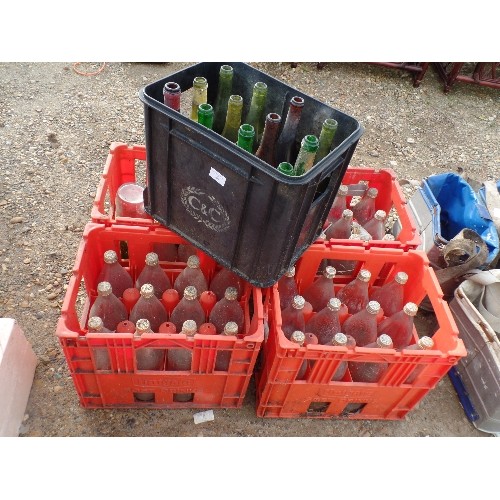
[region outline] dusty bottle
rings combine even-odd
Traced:
[[[210,313],[209,317],[209,321],[215,325],[218,333],[222,333],[223,329],[227,322],[232,321],[236,322],[238,326],[238,333],[243,333],[244,323],[244,312],[241,306],[237,300],[237,290],[233,287],[228,287],[223,298],[215,304]]]
[[[252,125],[255,131],[255,139],[252,152],[255,152],[261,140],[264,127],[265,117],[265,108],[267,97],[267,93],[268,89],[266,84],[263,82],[256,82],[254,86],[249,110],[245,120],[245,123]]]
[[[334,335],[341,330],[341,327],[338,315],[341,305],[340,299],[332,298],[327,303],[327,305],[314,315],[306,324],[306,330],[315,334],[318,339],[319,344],[326,345],[330,343]]]
[[[135,285],[136,288],[141,289],[142,285],[149,284],[153,287],[155,296],[160,300],[164,291],[172,287],[170,280],[167,275],[160,266],[157,253],[151,252],[146,255],[145,261],[145,265],[136,280]]]
[[[112,331],[105,327],[103,322],[101,318],[97,316],[91,316],[88,320],[87,326],[89,334],[90,333],[111,333]]]
[[[207,102],[208,87],[208,83],[206,78],[201,76],[194,77],[192,91],[193,89],[192,100],[191,115],[191,119],[197,122],[198,120],[198,108],[200,104]]]
[[[136,329],[136,326],[132,321],[128,320],[124,320],[117,324],[116,331],[116,333],[134,333]]]
[[[174,282],[173,288],[176,289],[181,297],[186,286],[194,286],[196,289],[199,297],[203,291],[209,290],[206,279],[200,267],[200,261],[197,255],[193,255],[188,258],[186,266],[178,275]]]
[[[304,335],[305,335],[304,346],[311,345],[318,345],[319,343],[318,339],[315,334],[314,334],[311,332],[305,332]]]
[[[213,129],[214,113],[213,106],[207,103],[203,103],[198,106],[198,123],[204,126],[209,129]]]
[[[369,301],[365,308],[347,318],[342,325],[342,329],[346,335],[350,335],[355,339],[356,345],[362,347],[373,342],[377,339],[377,315],[380,310],[380,305],[375,301]]]
[[[348,185],[341,184],[338,190],[328,214],[327,219],[328,223],[334,223],[342,217],[342,214],[347,207],[347,201]]]
[[[300,149],[294,164],[294,175],[298,176],[302,175],[308,171],[313,167],[315,157],[319,144],[318,138],[313,135],[306,135],[302,140]]]
[[[203,309],[205,314],[205,318],[208,320],[211,311],[217,302],[217,298],[214,292],[207,290],[202,292],[199,299],[201,305]]]
[[[382,376],[388,369],[388,362],[370,362],[350,361],[348,364],[349,371],[354,382],[376,383]],[[373,342],[365,346],[366,348],[389,349],[393,348],[391,337],[385,334],[382,334]]]
[[[228,345],[228,349],[220,350],[217,352],[215,364],[215,370],[220,371],[228,371],[232,352],[231,346]],[[231,321],[226,323],[220,335],[227,336],[236,336],[238,333],[238,326],[235,322]]]
[[[159,261],[175,262],[178,257],[178,244],[160,243],[153,243],[153,252],[157,254]]]
[[[123,296],[124,290],[130,287],[133,287],[133,281],[130,275],[118,261],[117,253],[113,250],[108,250],[104,252],[104,264],[97,279],[98,283],[104,281],[111,283],[114,295],[119,298]]]
[[[287,162],[291,164],[293,152],[294,154],[295,139],[302,112],[304,105],[304,99],[299,96],[293,96],[290,101],[287,115],[280,134],[276,143],[276,163]]]
[[[289,340],[295,343],[301,347],[304,345],[305,339],[305,334],[301,331],[296,330],[291,333]],[[304,380],[307,370],[308,364],[307,360],[304,359],[296,375],[295,380]]]
[[[269,113],[266,117],[264,131],[258,148],[254,155],[256,156],[270,165],[275,167],[276,159],[276,142],[280,124],[281,122],[281,116],[276,113]]]
[[[155,332],[157,332],[160,324],[168,320],[168,315],[161,301],[156,296],[154,293],[153,286],[147,282],[146,284],[142,285],[140,291],[141,296],[131,311],[129,319],[136,324],[139,319],[146,319],[149,321],[151,329]]]
[[[103,281],[98,284],[97,291],[98,295],[93,304],[89,312],[89,317],[96,316],[101,318],[105,327],[113,332],[116,328],[117,324],[121,321],[128,319],[128,315],[124,304],[113,294],[111,285],[109,282]]]
[[[214,113],[213,130],[220,134],[223,129],[227,112],[228,101],[232,91],[232,85],[234,73],[233,67],[229,65],[221,65],[219,72],[219,77],[216,100],[214,106]]]
[[[282,330],[286,338],[290,339],[291,334],[296,330],[303,332],[305,331],[305,322],[303,313],[303,309],[305,301],[303,297],[297,294],[293,299],[291,304],[282,310]]]
[[[329,344],[327,345],[346,347],[349,345],[348,337],[344,333],[338,332],[333,335]],[[348,366],[348,361],[342,361],[338,366],[332,377],[331,381],[337,381],[341,380],[344,376]],[[353,339],[352,337],[349,338]]]
[[[197,250],[195,246],[190,244],[179,244],[178,249],[178,260],[182,262],[187,262],[188,258],[192,255],[197,255]]]
[[[174,308],[170,317],[170,321],[175,324],[177,331],[181,331],[183,322],[187,320],[194,320],[197,326],[205,322],[205,314],[201,305],[198,299],[198,294],[194,286],[187,286],[184,290],[183,296],[179,303]]]
[[[351,230],[353,216],[353,212],[349,209],[345,209],[342,214],[341,218],[332,223],[332,225],[325,231],[326,239],[349,239],[351,234]]]
[[[385,226],[386,212],[382,210],[378,210],[374,213],[373,217],[366,222],[363,227],[369,233],[373,239],[381,240],[385,234]]]
[[[228,101],[227,113],[224,127],[221,135],[230,141],[236,143],[238,139],[238,134],[241,123],[241,118],[243,106],[243,98],[239,95],[231,95]]]
[[[248,152],[253,154],[253,146],[255,138],[255,131],[253,126],[249,124],[242,124],[239,128],[238,132],[238,136],[237,145]]]
[[[176,329],[175,325],[171,322],[166,321],[168,322],[164,322],[159,326],[158,331],[158,333],[176,333],[177,330]]]
[[[111,370],[111,365],[110,360],[107,348],[103,346],[104,347],[93,347],[92,349],[94,357],[94,361],[96,370]],[[111,331],[105,327],[101,318],[97,316],[94,316],[89,318],[87,326],[89,333],[111,333]]]
[[[333,281],[336,274],[335,268],[331,266],[327,266],[320,277],[313,282],[302,294],[305,300],[309,302],[312,306],[314,311],[318,312],[326,306],[330,300],[330,299],[335,297],[335,293]]]
[[[168,82],[164,84],[163,90],[164,104],[178,112],[180,112],[181,96],[181,87],[175,82]]]
[[[132,288],[128,288],[123,292],[122,299],[124,305],[125,305],[127,312],[127,314],[130,314],[130,312],[140,297],[140,291],[136,288],[134,287],[130,287]]]
[[[244,283],[242,279],[231,270],[223,267],[216,273],[210,282],[209,290],[213,292],[216,296],[217,300],[221,300],[225,293],[227,287],[232,287],[236,288],[238,294],[237,299],[240,300],[243,292],[244,287]]]
[[[416,304],[412,302],[407,302],[402,309],[391,316],[386,318],[378,324],[378,331],[380,334],[385,333],[391,337],[395,349],[402,349],[407,347],[410,343],[413,332],[413,328],[414,318],[418,311],[418,308]]]
[[[278,164],[277,169],[280,172],[286,175],[290,176],[294,176],[294,168],[292,164],[287,162],[282,162]]]
[[[384,315],[388,317],[403,309],[404,303],[404,289],[408,279],[407,273],[401,271],[396,273],[393,279],[382,286],[378,288],[373,288],[369,294],[370,300],[374,300],[378,302],[383,310]]]
[[[375,213],[376,210],[375,205],[375,200],[378,194],[378,189],[373,187],[367,189],[365,193],[359,201],[354,205],[352,209],[354,217],[359,224],[363,226],[365,225],[367,221],[371,219]]]
[[[350,314],[354,314],[365,308],[369,301],[369,296],[368,292],[371,275],[370,271],[363,269],[358,273],[356,278],[347,284],[338,291],[337,296],[340,300],[340,301],[346,305]]]
[[[329,154],[331,149],[338,126],[337,121],[331,118],[327,118],[323,123],[319,138],[319,143],[318,150],[315,157],[314,164],[318,163],[322,159]]]
[[[295,274],[295,266],[291,266],[279,280],[278,283],[278,291],[280,299],[280,306],[282,311],[289,306],[292,302],[295,296],[298,295],[298,291],[296,282],[294,278]]]
[[[169,317],[170,317],[176,305],[179,303],[180,299],[179,293],[175,289],[171,288],[163,292],[161,300],[166,310]]]
[[[434,347],[434,343],[433,339],[427,336],[424,336],[419,339],[417,343],[410,345],[405,348],[407,350],[432,350]],[[423,370],[428,365],[424,364],[418,364],[410,374],[405,382],[405,383],[409,384],[413,383],[418,376]]]
[[[309,320],[315,313],[312,306],[310,302],[306,301],[305,300],[303,310],[302,308],[305,323],[307,323]]]

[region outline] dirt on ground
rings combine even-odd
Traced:
[[[444,377],[402,421],[383,421],[296,419],[265,419],[255,416],[255,384],[252,380],[242,409],[214,409],[214,420],[195,426],[192,416],[200,410],[86,409],[81,406],[60,346],[54,332],[84,226],[90,219],[90,211],[111,142],[144,144],[144,107],[137,94],[143,86],[187,66],[191,63],[108,63],[97,75],[85,76],[76,72],[73,63],[0,63],[0,149],[2,160],[0,191],[0,317],[16,318],[39,359],[20,435],[29,437],[104,436],[402,436],[451,436],[488,437],[468,421],[448,377]],[[500,179],[499,145],[499,91],[460,83],[446,95],[438,75],[430,68],[420,86],[415,88],[408,73],[360,63],[328,63],[319,71],[314,63],[301,63],[295,69],[288,63],[250,63],[257,68],[356,118],[365,129],[350,165],[393,169],[400,179],[419,179],[437,172],[459,172],[480,182]],[[423,313],[418,319],[423,330],[433,319]],[[101,63],[77,67],[81,71],[97,71]]]

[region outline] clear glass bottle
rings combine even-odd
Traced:
[[[187,265],[178,275],[174,282],[173,288],[176,289],[181,297],[186,286],[194,286],[198,293],[198,299],[202,292],[208,290],[208,286],[207,281],[200,267],[200,258],[196,255],[191,255],[187,261]]]
[[[309,302],[312,306],[314,311],[318,312],[323,309],[327,305],[331,298],[335,298],[335,293],[333,280],[336,274],[336,269],[331,266],[327,266],[320,277],[315,280],[302,294],[305,300]]]
[[[384,313],[384,315],[388,317],[403,309],[404,303],[404,291],[408,278],[407,273],[401,271],[396,273],[396,274],[392,280],[377,288],[372,288],[369,293],[370,300],[375,300],[379,303]]]
[[[419,339],[417,343],[410,345],[405,348],[407,350],[432,350],[434,347],[434,342],[432,338],[427,336],[424,336]],[[428,364],[418,364],[410,374],[404,383],[409,384],[413,383],[427,365]]]
[[[278,164],[277,170],[282,173],[289,176],[294,176],[294,168],[292,164],[287,162],[282,162]]]
[[[107,281],[111,284],[114,295],[119,298],[123,296],[123,292],[128,288],[133,286],[133,281],[130,275],[118,261],[117,253],[113,250],[108,250],[104,252],[104,264],[97,279],[98,283],[103,281]]]
[[[318,163],[322,159],[329,154],[331,149],[338,126],[337,120],[330,118],[326,118],[323,123],[319,138],[319,146],[314,160],[314,164]]]
[[[318,138],[313,135],[306,135],[302,140],[300,149],[294,164],[294,175],[298,176],[302,175],[308,171],[313,167],[315,157],[319,144]]]
[[[376,210],[375,203],[376,198],[378,195],[378,189],[373,187],[369,187],[361,198],[352,208],[353,213],[356,220],[361,226],[364,226],[368,220],[372,218]]]
[[[296,295],[289,306],[283,309],[281,314],[282,318],[282,330],[286,338],[289,339],[293,332],[296,330],[303,332],[305,331],[305,321],[303,311],[305,301],[303,297],[299,295]]]
[[[237,323],[238,327],[238,333],[242,333],[244,328],[244,311],[237,299],[237,290],[233,287],[228,287],[223,298],[215,304],[210,313],[209,317],[209,321],[215,325],[218,333],[222,333],[223,329],[227,322],[233,321]]]
[[[301,331],[296,330],[291,333],[289,341],[296,343],[300,347],[304,346],[305,338],[305,334]],[[296,375],[295,380],[303,380],[306,374],[308,365],[308,360],[304,359]]]
[[[380,305],[375,301],[369,301],[365,308],[347,318],[342,325],[342,329],[345,334],[351,336],[355,339],[356,345],[362,347],[375,341],[377,337],[377,315],[380,310]]]
[[[96,370],[111,370],[111,365],[108,351],[106,347],[93,347],[92,350],[93,350],[95,366]],[[89,318],[87,326],[88,328],[88,333],[111,333],[111,331],[105,327],[101,318],[97,316],[93,316]]]
[[[374,383],[379,381],[382,376],[388,369],[388,362],[372,362],[350,361],[348,364],[349,371],[354,382]],[[365,346],[366,348],[387,349],[392,349],[393,347],[391,337],[385,334],[382,334],[373,342]]]
[[[270,113],[266,116],[264,130],[258,149],[255,153],[256,156],[270,165],[275,167],[276,161],[276,142],[282,117],[276,113]]]
[[[340,301],[346,305],[350,314],[354,314],[364,309],[369,301],[369,296],[368,292],[369,288],[369,282],[371,278],[371,273],[366,269],[361,269],[358,273],[356,278],[347,284],[338,291],[337,296],[340,300]]]
[[[276,163],[286,162],[291,163],[294,151],[296,134],[304,105],[304,99],[299,96],[293,96],[290,100],[288,111],[280,134],[276,142]]]
[[[298,295],[298,290],[296,282],[294,277],[295,275],[295,266],[291,266],[285,273],[278,281],[277,285],[280,299],[280,306],[282,310],[290,306],[295,296]]]
[[[382,239],[386,232],[385,227],[386,212],[382,210],[378,210],[374,213],[373,217],[366,222],[363,227],[370,235],[373,239],[380,240]]]
[[[338,332],[331,336],[331,339],[328,345],[344,347],[348,347],[348,337],[344,333]],[[331,380],[333,381],[337,381],[341,380],[344,376],[348,366],[348,361],[343,361],[339,363],[339,364]]]
[[[251,101],[248,113],[245,120],[245,123],[252,125],[255,131],[255,140],[252,152],[255,152],[261,140],[263,132],[265,120],[265,107],[267,98],[268,86],[263,82],[256,82],[253,88]]]
[[[244,289],[244,282],[239,276],[229,269],[223,267],[218,271],[217,271],[211,281],[210,280],[209,290],[215,293],[217,300],[221,300],[224,296],[225,292],[228,287],[232,287],[236,288],[238,293],[237,300],[240,300]]]
[[[131,311],[129,320],[136,324],[139,319],[146,319],[149,321],[151,329],[155,332],[157,332],[160,324],[168,320],[168,315],[161,301],[156,297],[152,284],[147,283],[142,285],[140,291],[141,296]]]
[[[219,72],[219,76],[216,100],[214,106],[214,113],[213,130],[220,134],[222,131],[225,123],[228,101],[232,91],[232,85],[234,73],[233,67],[229,65],[221,65]]]
[[[329,211],[327,218],[328,223],[334,223],[342,217],[342,214],[347,207],[347,201],[348,187],[347,185],[341,184],[334,199],[333,203]]]
[[[166,310],[169,317],[172,315],[173,310],[180,300],[180,296],[177,290],[173,289],[174,288],[169,288],[163,292],[161,300]]]
[[[198,299],[198,292],[194,286],[187,286],[184,290],[183,296],[179,303],[174,308],[170,317],[170,321],[175,324],[177,332],[181,331],[183,322],[187,320],[194,320],[197,326],[205,322],[205,313]]]
[[[341,307],[341,303],[339,299],[335,298],[330,298],[325,307],[321,309],[306,323],[305,330],[314,333],[318,339],[319,344],[326,345],[330,344],[334,335],[341,330],[340,319],[339,321],[338,313]]]
[[[253,126],[249,124],[242,124],[239,128],[238,132],[238,136],[237,145],[248,152],[253,154],[253,146],[255,138],[255,131]]]
[[[153,287],[155,296],[160,300],[164,291],[172,287],[170,280],[165,272],[160,266],[158,256],[155,252],[151,252],[146,255],[145,261],[145,265],[136,280],[135,287],[139,289],[145,284],[151,284]]]
[[[198,120],[198,108],[200,104],[207,102],[208,88],[208,82],[206,78],[201,76],[194,77],[192,91],[193,89],[192,100],[191,115],[191,119],[197,122]]]
[[[349,209],[345,209],[342,214],[341,218],[332,223],[332,225],[325,231],[326,239],[349,239],[352,229],[353,212]]]
[[[217,352],[215,364],[215,370],[220,371],[228,371],[229,369],[231,356],[232,354],[232,349],[225,349]],[[225,324],[221,335],[228,336],[237,336],[238,332],[238,326],[236,322],[230,321]]]
[[[213,106],[208,103],[203,103],[198,106],[198,123],[204,126],[209,129],[213,129],[214,113]]]
[[[243,98],[239,95],[231,95],[228,101],[227,113],[224,127],[221,135],[230,141],[236,143],[238,139],[238,134],[241,123],[241,118],[243,106]]]
[[[180,112],[181,102],[181,88],[178,83],[174,82],[168,82],[164,84],[163,90],[164,104],[178,112]]]
[[[118,323],[129,318],[124,304],[113,294],[111,284],[106,281],[102,282],[98,283],[97,290],[98,294],[89,312],[89,317],[96,316],[101,318],[105,327],[111,331],[115,330]]]
[[[407,347],[410,343],[412,337],[413,331],[414,318],[418,311],[418,306],[412,302],[408,302],[404,305],[403,309],[384,319],[378,325],[378,330],[379,334],[385,333],[391,337],[395,349],[402,349]]]

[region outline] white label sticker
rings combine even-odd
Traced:
[[[215,180],[222,186],[224,186],[226,181],[226,178],[220,173],[212,167],[211,168],[209,174],[209,176],[213,178]]]

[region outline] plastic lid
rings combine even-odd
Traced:
[[[201,267],[200,266],[200,261],[198,256],[196,255],[192,255],[188,257],[187,262],[187,266],[192,269]]]
[[[285,273],[285,276],[290,277],[294,277],[295,275],[295,266],[291,266]]]
[[[386,334],[381,334],[377,339],[376,344],[381,348],[392,348],[393,344],[392,340],[390,336]]]
[[[373,187],[372,187],[368,189],[366,193],[368,197],[372,198],[376,198],[378,194],[378,189]]]
[[[415,303],[411,302],[407,302],[409,303],[406,303],[403,309],[403,310],[406,314],[410,316],[414,316],[416,315],[418,311],[418,307]]]
[[[371,278],[371,273],[370,271],[366,269],[361,269],[363,270],[360,270],[357,276],[358,279],[364,282],[369,282],[369,281]]]
[[[98,284],[97,289],[98,294],[102,296],[107,296],[111,294],[112,292],[112,287],[110,283],[106,281],[103,281]]]
[[[342,213],[342,218],[347,219],[351,219],[353,218],[353,214],[352,210],[348,209],[344,209]]]
[[[337,196],[347,196],[348,192],[348,186],[343,184],[342,183],[339,187],[337,194]]]
[[[417,344],[422,350],[431,349],[434,347],[434,342],[432,338],[427,336],[422,336],[424,337],[420,338]]]
[[[191,336],[195,334],[197,330],[197,325],[195,321],[193,320],[187,320],[183,322],[182,327],[181,333],[183,333]]]
[[[348,340],[347,336],[343,333],[339,332],[340,333],[336,333],[332,340],[332,345],[339,346],[346,346],[348,341]]]
[[[104,262],[110,264],[112,264],[118,261],[117,253],[113,250],[108,250],[104,252]]]
[[[375,301],[369,301],[366,307],[367,312],[371,314],[378,314],[380,310],[380,306],[379,302]]]
[[[342,303],[341,302],[338,298],[332,298],[328,300],[327,307],[332,311],[339,311],[341,307]]]
[[[236,288],[234,287],[227,287],[225,292],[224,297],[228,300],[236,300],[237,298],[238,293]]]
[[[197,297],[197,291],[196,287],[190,285],[184,288],[183,297],[189,300],[195,300]]]
[[[137,332],[142,333],[146,332],[150,330],[150,323],[148,319],[142,318],[140,319],[138,319],[136,323],[136,328]]]
[[[232,321],[226,323],[224,329],[223,334],[226,335],[237,335],[238,331],[238,326],[236,322]]]
[[[159,259],[158,254],[155,253],[155,252],[151,252],[147,254],[145,259],[146,265],[153,266],[155,266],[159,264]]]
[[[336,274],[336,270],[335,267],[331,266],[327,266],[325,269],[323,274],[325,278],[332,279],[334,278]]]
[[[305,334],[301,331],[294,331],[291,335],[290,340],[302,346],[305,340]]]
[[[305,304],[305,298],[299,295],[295,295],[297,296],[294,296],[292,303],[293,308],[297,309],[301,309],[303,308]]]
[[[88,323],[88,328],[94,330],[98,330],[103,328],[104,324],[103,325],[103,321],[100,317],[96,316],[94,316],[89,318]]]
[[[147,298],[151,298],[154,294],[154,288],[152,284],[146,283],[141,286],[140,293],[142,297]]]
[[[401,271],[396,274],[394,279],[395,279],[396,282],[402,285],[406,284],[407,280],[408,282],[408,277],[407,273]]]
[[[381,221],[385,219],[386,217],[386,212],[383,210],[377,210],[374,215],[374,218]]]

